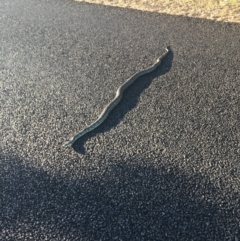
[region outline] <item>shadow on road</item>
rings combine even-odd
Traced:
[[[226,196],[222,196],[222,203],[217,203],[214,197],[219,190],[213,187],[208,178],[198,174],[190,176],[177,169],[164,167],[142,166],[131,160],[124,161],[120,163],[107,166],[105,171],[98,177],[87,171],[84,176],[74,180],[67,179],[60,176],[51,176],[46,171],[25,165],[18,157],[0,156],[0,181],[1,187],[0,200],[1,210],[0,226],[1,230],[0,234],[1,240],[13,240],[12,238],[19,237],[23,240],[73,240],[210,240],[234,240],[238,227],[237,207],[227,208],[223,205],[228,201]],[[236,201],[238,197],[236,193]]]
[[[163,59],[159,67],[153,72],[149,74],[145,75],[141,77],[132,84],[128,89],[124,91],[123,96],[121,101],[110,113],[106,120],[98,127],[84,136],[80,138],[74,143],[73,147],[75,151],[81,154],[85,154],[85,150],[84,145],[87,140],[92,137],[98,134],[98,133],[102,133],[108,131],[119,124],[124,117],[126,113],[127,113],[137,105],[140,96],[143,91],[150,86],[151,82],[156,78],[167,73],[171,68],[174,55],[170,47],[168,47],[169,51],[168,55]]]

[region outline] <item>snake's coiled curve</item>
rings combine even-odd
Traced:
[[[72,137],[69,141],[65,142],[63,146],[67,147],[71,147],[78,139],[99,126],[99,125],[103,123],[104,121],[108,116],[111,110],[121,101],[123,92],[132,84],[133,84],[135,80],[144,75],[152,72],[160,65],[163,58],[168,54],[169,50],[169,49],[166,48],[166,52],[159,58],[157,60],[153,65],[148,68],[143,70],[136,73],[124,82],[117,90],[115,97],[103,110],[97,120],[84,129],[76,135]]]

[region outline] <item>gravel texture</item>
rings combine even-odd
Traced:
[[[165,240],[223,240],[238,241],[240,237],[240,60],[240,25],[130,10],[62,0],[0,0],[0,79],[1,83],[0,128],[1,133],[0,152],[0,240]],[[122,100],[100,127],[82,139],[72,148],[63,148],[62,144],[97,118],[105,105],[114,97],[116,89],[135,72],[151,65],[163,53],[166,46],[171,46],[171,51],[162,64],[154,73],[142,77],[126,90]]]

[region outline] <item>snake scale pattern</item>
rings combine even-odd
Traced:
[[[115,97],[103,110],[97,120],[84,129],[76,135],[74,136],[68,141],[63,144],[64,147],[71,147],[78,139],[96,128],[103,123],[105,119],[106,119],[113,108],[121,101],[123,92],[132,84],[136,81],[135,80],[144,75],[152,72],[160,65],[163,58],[168,54],[169,50],[170,49],[166,48],[166,52],[159,58],[157,60],[153,65],[148,68],[138,72],[133,75],[122,84],[117,90]]]

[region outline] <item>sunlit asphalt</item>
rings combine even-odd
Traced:
[[[240,25],[146,12],[61,0],[0,0],[0,65],[1,97],[0,188],[0,240],[192,240],[238,240],[240,236],[240,178],[240,109],[240,66]],[[171,50],[157,70],[138,79],[124,94],[122,100],[101,126],[81,139],[73,148],[63,148],[62,144],[96,119],[106,104],[113,99],[117,88],[134,73],[152,65],[163,52],[167,45]]]

